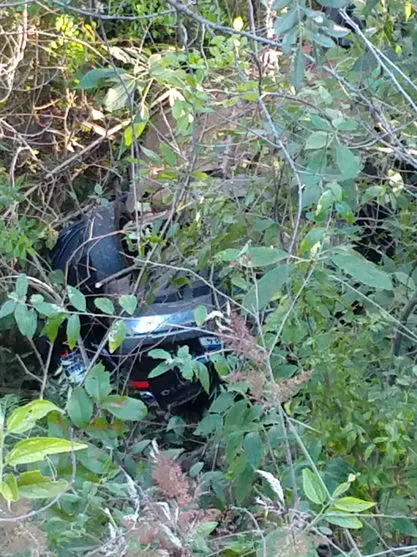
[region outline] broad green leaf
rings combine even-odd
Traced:
[[[164,143],[160,143],[160,147],[161,155],[164,160],[167,164],[172,166],[176,165],[177,161],[177,157],[174,151],[173,151]]]
[[[51,478],[43,476],[39,470],[23,472],[17,479],[17,484],[20,496],[29,499],[43,499],[55,497],[64,491],[68,487],[68,483],[65,479],[57,480],[52,480]]]
[[[126,147],[132,146],[132,143],[140,137],[145,129],[148,121],[139,121],[141,122],[136,122],[128,126],[125,131],[123,135],[124,143]]]
[[[267,305],[280,291],[284,283],[288,280],[289,266],[287,265],[282,265],[269,271],[252,286],[242,301],[242,305],[250,312],[256,312],[264,309]]]
[[[131,88],[127,86],[126,82],[120,83],[110,88],[107,93],[104,100],[104,106],[108,112],[114,112],[126,107],[128,104],[131,91],[132,92]]]
[[[17,296],[18,300],[24,302],[26,298],[28,287],[28,280],[26,275],[24,274],[20,274],[16,281],[15,291]]]
[[[324,118],[315,114],[313,114],[310,119],[310,122],[313,127],[317,130],[327,131],[331,132],[332,131],[332,127],[330,122]]]
[[[128,313],[129,315],[133,315],[136,309],[137,305],[137,299],[135,296],[131,295],[124,295],[120,296],[118,301],[122,309]]]
[[[109,350],[111,354],[120,347],[124,340],[126,335],[126,331],[124,323],[122,320],[117,320],[112,323],[109,333]]]
[[[248,462],[253,468],[257,469],[260,465],[262,461],[264,456],[263,443],[261,438],[258,432],[249,432],[245,437],[243,442],[243,446]]]
[[[50,437],[34,437],[17,442],[14,446],[8,453],[5,460],[8,465],[12,466],[16,466],[20,464],[27,464],[43,460],[46,456],[54,454],[67,453],[74,451],[79,451],[87,448],[87,445],[62,439]]]
[[[323,486],[321,480],[309,469],[303,469],[302,474],[303,489],[305,494],[308,499],[314,503],[319,505],[323,505],[326,501],[327,497],[326,491]]]
[[[148,378],[154,378],[164,374],[165,373],[172,369],[172,363],[162,362],[159,364],[149,373]],[[182,371],[184,375],[184,365]]]
[[[313,248],[320,246],[327,233],[327,229],[323,227],[315,227],[307,233],[301,242],[300,247],[300,254],[303,254],[311,250],[315,251]]]
[[[61,312],[63,313],[55,314],[48,318],[44,326],[44,331],[48,337],[51,342],[55,341],[57,337],[59,329],[61,325],[67,317],[67,313]]]
[[[22,303],[18,303],[15,308],[14,315],[17,326],[19,330],[22,335],[28,338],[32,338],[36,332],[37,322],[37,314],[33,309],[29,310],[26,305]]]
[[[89,423],[93,413],[93,403],[82,386],[76,386],[73,390],[67,404],[67,412],[71,420],[77,427],[82,428]]]
[[[343,8],[348,6],[351,1],[352,0],[318,0],[318,3],[325,7],[334,8]]]
[[[305,56],[302,50],[301,46],[298,46],[293,58],[292,67],[292,83],[297,92],[301,89],[303,83],[305,72]]]
[[[104,298],[95,298],[94,301],[95,306],[101,311],[109,315],[114,315],[115,313],[113,302],[108,298],[102,297]]]
[[[149,351],[148,355],[153,358],[155,359],[159,359],[168,361],[172,361],[172,358],[170,353],[165,350],[161,349],[154,349],[150,351]]]
[[[210,393],[210,376],[208,370],[206,366],[202,364],[198,369],[198,378],[205,392],[208,394]]]
[[[316,131],[311,134],[308,138],[305,147],[306,150],[313,150],[325,148],[329,140],[329,134],[324,131]]]
[[[354,279],[362,283],[377,289],[390,290],[393,288],[390,276],[386,273],[378,268],[375,264],[367,260],[359,254],[353,253],[346,253],[332,256],[331,261],[344,272],[349,275]]]
[[[290,4],[291,0],[275,0],[273,4],[273,9],[277,11],[281,10],[282,9]]]
[[[289,255],[284,251],[278,248],[260,247],[253,247],[248,249],[243,260],[247,260],[248,266],[253,267],[261,267],[270,265],[286,259]]]
[[[365,501],[357,498],[347,496],[349,497],[344,497],[337,500],[333,503],[336,508],[342,511],[356,513],[360,513],[373,507],[376,504],[373,502]]]
[[[232,248],[228,248],[218,253],[216,257],[219,259],[224,262],[230,262],[236,260],[241,255],[242,251],[238,249]]]
[[[76,89],[82,89],[86,90],[94,88],[98,86],[103,80],[115,77],[118,73],[112,68],[99,68],[88,71],[81,79],[79,83],[76,87]]]
[[[359,519],[354,516],[350,516],[343,513],[337,514],[337,511],[325,513],[324,518],[330,523],[343,528],[352,529],[359,529],[363,527],[362,523]]]
[[[352,151],[351,151],[346,147],[342,145],[338,145],[336,149],[336,162],[344,180],[347,180],[355,177],[359,174],[361,167],[359,159],[353,155]]]
[[[15,477],[13,473],[9,473],[4,476],[3,481],[0,481],[0,495],[2,495],[6,501],[13,502],[19,500],[19,494],[17,482]]]
[[[345,493],[351,487],[351,483],[349,482],[343,482],[336,487],[332,494],[332,499],[335,499]]]
[[[124,420],[128,420],[141,421],[147,414],[147,406],[140,400],[125,396],[113,395],[109,395],[102,400],[100,404],[101,408],[108,411],[117,418]]]
[[[84,384],[85,389],[87,392],[94,400],[98,405],[102,399],[103,399],[111,392],[112,388],[110,384],[110,373],[105,370],[103,364],[96,364],[88,373],[85,379]]]
[[[80,319],[78,314],[72,314],[68,319],[66,328],[66,332],[68,345],[71,350],[75,347],[78,341],[80,334]]]
[[[325,48],[332,48],[336,46],[336,43],[329,37],[323,34],[319,33],[309,32],[308,35],[312,40],[315,43]]]
[[[267,482],[269,486],[276,495],[280,503],[284,503],[285,501],[284,496],[284,492],[281,483],[274,475],[269,472],[257,469],[257,471]]]
[[[51,402],[44,400],[35,400],[25,405],[17,408],[9,415],[6,424],[6,430],[7,434],[11,433],[16,434],[21,434],[31,429],[37,421],[43,418],[53,411],[64,413],[61,409]]]
[[[86,300],[84,294],[78,290],[78,289],[71,286],[67,287],[69,301],[74,308],[81,312],[85,312],[86,310]]]
[[[193,464],[189,470],[189,474],[191,478],[197,477],[204,467],[204,462],[197,462]]]
[[[276,19],[274,24],[275,34],[280,35],[287,33],[291,29],[298,23],[299,19],[299,11],[295,9],[277,18]]]
[[[206,306],[200,305],[194,310],[194,318],[196,323],[198,327],[201,327],[204,323],[206,319],[207,315],[207,310]]]
[[[13,300],[6,300],[2,305],[0,309],[0,319],[12,314],[14,311],[16,307],[16,302]]]

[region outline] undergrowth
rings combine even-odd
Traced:
[[[9,543],[10,529],[37,528],[45,555],[244,556],[410,556],[417,553],[416,496],[416,429],[417,369],[415,361],[416,223],[416,16],[413,4],[394,0],[358,2],[354,10],[342,11],[336,27],[328,8],[346,8],[344,0],[185,4],[173,0],[103,5],[32,1],[0,6],[0,25],[4,43],[0,53],[0,277],[2,304],[0,310],[0,497],[0,535]],[[127,322],[148,296],[151,285],[168,275],[177,286],[199,277],[227,301],[212,314],[202,306],[195,315],[197,326],[207,326],[223,343],[209,361],[221,380],[206,404],[185,415],[147,407],[105,363],[102,347],[116,354],[125,339]],[[89,295],[51,266],[50,253],[60,231],[77,218],[122,197],[129,212],[120,232],[138,289]],[[58,371],[56,351],[83,347],[84,319],[107,323],[101,347],[87,358],[88,373],[83,383],[72,387]],[[193,377],[210,393],[208,368],[181,347],[175,355],[155,350],[159,374],[177,368],[186,379]],[[339,47],[345,36],[350,48]]]

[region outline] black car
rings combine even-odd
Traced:
[[[96,309],[94,317],[83,317],[81,324],[81,340],[86,354],[91,357],[99,351],[100,359],[114,372],[114,376],[127,383],[143,398],[164,408],[173,409],[190,403],[202,394],[202,386],[199,380],[185,380],[178,369],[174,368],[156,377],[149,377],[151,372],[160,362],[149,354],[155,348],[161,349],[175,356],[179,348],[187,346],[192,359],[208,366],[211,387],[216,383],[217,377],[209,358],[212,353],[221,350],[221,343],[218,337],[205,326],[198,327],[195,318],[195,309],[203,305],[209,314],[222,304],[204,279],[170,280],[166,271],[153,280],[151,272],[143,297],[146,301],[138,304],[138,309],[133,316],[123,315],[126,333],[124,341],[114,354],[108,353],[104,340],[112,320],[105,316],[98,318]],[[131,294],[135,289],[135,282],[132,270],[132,256],[127,255],[123,239],[123,202],[114,202],[98,208],[83,216],[62,231],[50,255],[52,267],[65,273],[66,283],[81,290],[91,302],[99,296],[112,296],[116,298],[123,294]],[[81,384],[84,378],[86,369],[80,350],[66,351],[62,342],[58,362],[71,382]]]

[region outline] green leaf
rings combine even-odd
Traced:
[[[101,311],[109,315],[114,315],[115,313],[113,302],[108,298],[102,297],[104,298],[95,298],[94,301],[95,306]]]
[[[336,46],[336,43],[329,37],[325,35],[319,33],[315,33],[310,31],[308,34],[312,41],[320,46],[324,47],[325,48],[332,48]]]
[[[300,254],[303,254],[310,250],[316,246],[320,246],[327,233],[327,229],[323,227],[315,227],[308,232],[305,236],[301,242],[300,247]]]
[[[130,93],[129,88],[124,83],[120,83],[110,88],[107,93],[104,100],[104,106],[108,112],[114,112],[126,107],[128,104]]]
[[[306,150],[313,150],[325,148],[327,144],[329,139],[329,134],[324,131],[314,131],[308,138],[305,147]]]
[[[109,395],[101,401],[100,407],[105,410],[109,411],[114,416],[123,420],[128,420],[141,421],[147,414],[147,406],[140,400],[125,396],[113,395]]]
[[[112,323],[109,333],[109,350],[111,354],[120,347],[124,340],[126,335],[126,331],[124,323],[122,320],[117,320]]]
[[[44,331],[47,335],[49,340],[53,342],[56,340],[60,326],[67,317],[67,313],[61,312],[63,313],[53,315],[48,318],[44,326]]]
[[[209,373],[207,367],[203,364],[200,365],[198,369],[198,378],[205,392],[208,394],[210,393],[210,378]]]
[[[69,485],[67,481],[63,479],[55,481],[48,477],[43,476],[39,470],[23,472],[17,479],[17,484],[20,496],[29,499],[43,499],[55,497],[64,491]]]
[[[16,307],[16,302],[13,300],[6,300],[2,305],[0,309],[0,319],[5,317],[13,313]]]
[[[352,529],[359,529],[363,527],[362,523],[359,519],[354,516],[350,516],[343,513],[338,514],[334,511],[335,512],[329,512],[324,515],[324,518],[330,523],[343,528]]]
[[[8,453],[5,460],[8,465],[12,466],[16,466],[20,464],[27,464],[43,460],[46,456],[54,454],[67,453],[74,451],[79,451],[87,448],[87,445],[53,437],[34,437],[17,442],[14,446]]]
[[[273,270],[268,271],[261,279],[257,280],[247,293],[242,302],[243,306],[250,312],[255,312],[260,311],[265,308],[270,301],[280,292],[282,286],[288,279],[289,265],[282,265]]]
[[[74,388],[68,401],[66,409],[71,420],[77,427],[82,428],[88,425],[93,413],[93,403],[82,386],[78,386]]]
[[[206,319],[207,315],[207,310],[206,306],[200,305],[194,310],[194,318],[196,323],[198,327],[201,327],[204,323]]]
[[[388,274],[381,270],[373,263],[367,260],[358,254],[350,253],[345,253],[332,256],[331,261],[344,272],[352,276],[352,278],[362,283],[377,289],[388,290],[393,290],[391,279]]]
[[[94,88],[98,86],[100,82],[106,79],[113,78],[117,75],[117,71],[112,68],[99,68],[88,71],[81,79],[79,83],[76,87],[76,89],[82,89],[86,90]]]
[[[87,392],[94,400],[98,405],[102,399],[103,399],[111,392],[112,388],[110,384],[110,373],[105,370],[103,364],[96,364],[88,373],[85,379],[84,384],[85,389]]]
[[[13,433],[14,434],[21,434],[31,429],[37,421],[43,418],[53,411],[63,414],[64,412],[53,403],[45,400],[35,400],[14,410],[13,411],[8,418],[6,424],[6,430],[7,434]]]
[[[235,260],[239,258],[239,257],[242,253],[242,250],[233,248],[228,248],[218,253],[216,257],[221,261],[226,262],[230,262]]]
[[[168,361],[172,361],[172,358],[170,353],[165,350],[161,349],[154,349],[148,352],[148,354],[151,358],[164,360]]]
[[[161,154],[164,160],[167,164],[172,166],[176,165],[177,161],[177,157],[175,153],[164,143],[160,143],[160,148]]]
[[[172,369],[172,363],[162,362],[159,364],[149,373],[148,378],[154,378],[164,374],[165,373]],[[184,374],[184,369],[183,372]]]
[[[26,299],[28,287],[28,280],[26,275],[24,274],[20,274],[16,281],[15,291],[17,296],[18,300],[24,302]]]
[[[17,482],[15,477],[13,473],[9,473],[4,476],[3,481],[0,481],[0,493],[7,501],[11,501],[13,502],[19,500],[19,495]]]
[[[29,310],[26,305],[22,303],[18,303],[15,308],[14,315],[17,326],[19,330],[22,335],[28,338],[32,338],[36,332],[37,322],[37,313],[33,310]]]
[[[261,267],[270,265],[279,262],[288,258],[288,254],[284,251],[280,249],[275,248],[263,247],[252,247],[247,250],[246,257],[248,261],[248,267]]]
[[[366,501],[353,497],[346,496],[333,502],[334,506],[338,509],[342,511],[356,513],[360,513],[373,507],[376,504],[373,502]]]
[[[84,294],[78,290],[78,289],[71,286],[67,287],[69,301],[74,308],[81,312],[85,312],[86,310],[86,300]]]
[[[67,323],[66,332],[68,345],[71,350],[75,347],[78,341],[80,334],[80,319],[78,314],[72,314],[68,319]]]
[[[147,120],[144,121],[136,122],[128,126],[124,132],[123,137],[125,146],[128,147],[132,145],[133,141],[137,140],[141,136],[147,125]]]
[[[301,46],[298,46],[293,58],[292,71],[292,83],[297,92],[301,89],[303,83],[305,72],[305,56],[302,50]]]
[[[275,0],[273,4],[273,9],[277,11],[281,10],[282,9],[290,4],[291,0]]]
[[[323,505],[326,501],[327,497],[326,491],[320,479],[309,469],[303,469],[302,473],[303,489],[305,494],[308,499],[314,503],[319,505]]]
[[[131,295],[124,295],[120,296],[118,301],[122,309],[128,313],[129,315],[133,315],[136,309],[137,305],[137,299],[135,296]]]
[[[351,151],[346,147],[342,145],[338,145],[336,149],[336,162],[344,180],[347,180],[355,177],[360,173],[361,167],[359,159],[355,157]]]
[[[257,469],[260,465],[263,459],[264,455],[263,445],[262,440],[258,432],[249,432],[245,437],[243,442],[243,446],[248,462],[253,468]]]
[[[289,12],[277,18],[276,19],[274,25],[276,35],[281,35],[287,33],[293,27],[298,23],[299,19],[298,10],[296,9]]]
[[[318,0],[318,3],[325,7],[334,8],[343,8],[349,5],[349,4],[351,0]]]

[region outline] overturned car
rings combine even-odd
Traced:
[[[151,373],[162,361],[155,354],[168,354],[175,357],[179,349],[192,363],[205,366],[207,379],[204,386],[206,393],[211,391],[218,380],[209,356],[221,349],[221,343],[218,337],[205,326],[197,326],[195,315],[197,308],[204,307],[209,314],[225,302],[215,296],[208,282],[202,278],[178,277],[178,272],[169,272],[168,266],[157,273],[150,271],[150,275],[146,277],[147,288],[138,287],[137,266],[132,264],[133,256],[129,255],[123,242],[123,225],[126,221],[122,200],[102,206],[83,216],[62,231],[50,255],[52,267],[63,271],[68,285],[75,287],[85,294],[92,313],[81,318],[80,346],[71,352],[64,348],[64,337],[58,344],[58,362],[68,380],[74,384],[81,384],[87,371],[86,362],[100,358],[113,373],[114,378],[132,389],[149,403],[157,405],[163,409],[174,410],[197,401],[204,393],[202,382],[196,377],[189,377],[174,366],[157,374]],[[122,312],[125,332],[123,342],[112,354],[105,347],[112,318],[105,315],[98,317],[93,304],[99,295],[117,299],[124,294],[138,299],[137,309],[130,315]]]

